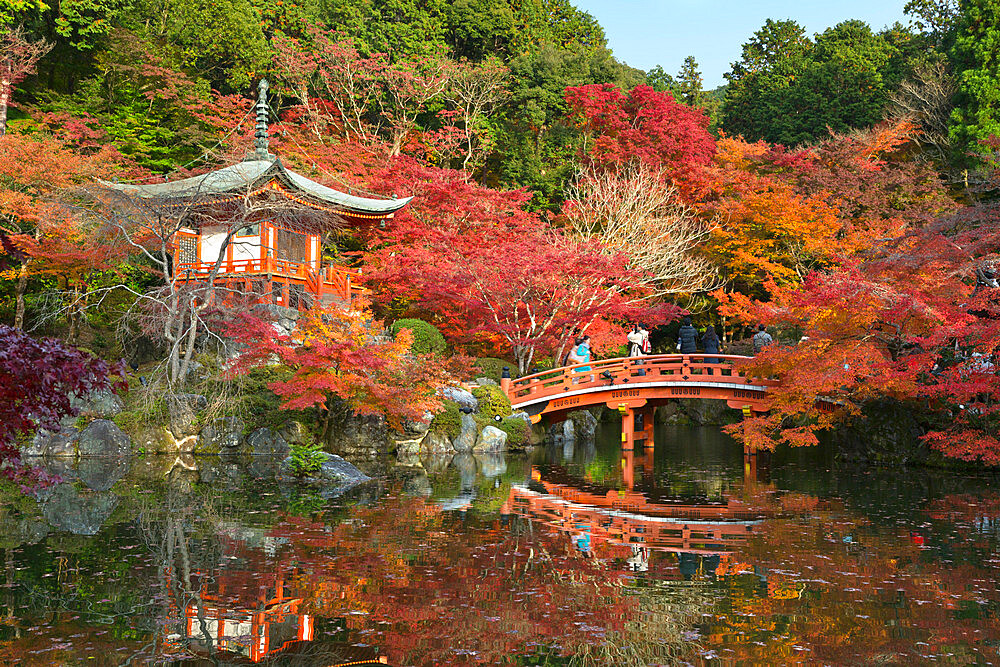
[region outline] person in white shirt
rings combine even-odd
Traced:
[[[627,336],[628,348],[628,357],[637,357],[642,356],[642,351],[643,337],[640,328],[637,324]]]

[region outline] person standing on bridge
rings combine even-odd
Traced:
[[[719,339],[716,331],[714,325],[708,325],[702,337],[702,344],[705,354],[718,354],[720,351]],[[719,363],[719,359],[715,358],[708,358],[705,363]]]
[[[698,331],[691,325],[691,316],[685,316],[678,333],[678,344],[677,348],[681,354],[697,354],[697,347]]]
[[[754,335],[752,341],[755,354],[759,354],[763,349],[773,343],[773,338],[767,332],[764,324],[760,324],[758,328],[758,332]]]
[[[647,326],[644,324],[639,324],[639,332],[642,337],[641,352],[644,355],[649,355],[651,351],[650,333]]]
[[[635,325],[632,330],[627,336],[628,357],[637,357],[642,356],[642,351],[643,337],[639,325]]]
[[[576,361],[573,363],[586,363],[590,361],[591,357],[590,336],[584,336],[578,339],[578,344],[573,350]],[[592,370],[590,365],[573,368],[573,372],[588,372]]]

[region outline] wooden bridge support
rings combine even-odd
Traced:
[[[621,447],[623,451],[633,452],[634,448],[636,427],[636,411],[631,407],[624,404],[618,405],[618,410],[622,417],[621,442]]]
[[[756,481],[757,475],[757,451],[745,445],[743,446],[744,461],[744,482],[750,482]],[[744,420],[753,416],[752,409],[748,406],[744,406],[742,409]]]

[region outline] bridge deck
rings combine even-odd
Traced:
[[[502,386],[511,400],[513,409],[525,411],[536,421],[543,415],[605,404],[609,407],[633,409],[674,398],[705,398],[726,400],[732,408],[748,408],[754,411],[764,411],[767,387],[772,382],[750,380],[739,373],[735,364],[750,358],[741,356],[696,354],[692,355],[668,354],[603,360],[574,365],[533,374],[514,380],[504,379]]]

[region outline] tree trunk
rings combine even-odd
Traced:
[[[28,260],[22,260],[18,274],[15,295],[16,307],[15,311],[14,328],[23,330],[24,326],[25,306],[24,295],[25,295],[28,279]]]
[[[11,83],[9,79],[0,80],[0,136],[5,135],[6,130],[8,106],[11,90]]]

